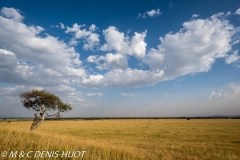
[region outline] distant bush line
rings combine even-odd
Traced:
[[[146,119],[153,120],[170,119],[184,119],[188,120],[195,119],[240,119],[240,116],[235,116],[231,117],[227,116],[226,117],[222,116],[211,117],[211,116],[209,117],[73,117],[55,118],[47,118],[44,120],[49,121],[55,121],[72,120],[132,120],[130,119],[137,120]],[[15,121],[31,121],[34,119],[32,118],[0,118],[0,121],[5,122],[3,121],[10,123],[8,122]]]

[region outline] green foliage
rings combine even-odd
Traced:
[[[40,107],[44,107],[46,111],[47,110],[49,111],[53,110],[57,110],[60,112],[64,112],[72,109],[71,105],[66,103],[63,103],[59,97],[45,90],[37,90],[33,89],[33,90],[26,92],[24,92],[19,95],[21,99],[21,101],[24,107],[30,110],[40,111]]]

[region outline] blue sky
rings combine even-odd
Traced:
[[[18,97],[19,93],[33,89],[45,89],[57,95],[65,102],[72,104],[74,110],[62,116],[79,116],[83,117],[98,116],[198,116],[221,115],[240,115],[240,52],[240,2],[235,0],[229,1],[189,1],[122,1],[57,1],[15,1],[0,1],[0,117],[31,117],[33,112],[25,110]]]

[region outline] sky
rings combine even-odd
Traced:
[[[240,1],[236,0],[181,0],[168,0],[128,1],[122,0],[108,1],[88,0],[49,1],[43,0],[31,1],[23,0],[19,1],[9,0],[0,2],[0,117],[32,117],[34,112],[23,108],[18,94],[35,89],[44,89],[59,96],[63,101],[72,105],[73,110],[62,114],[63,117],[102,117],[155,116],[159,117],[184,116],[235,115],[240,115]]]

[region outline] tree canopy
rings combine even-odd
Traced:
[[[45,90],[37,90],[33,89],[33,90],[26,92],[21,93],[20,95],[21,101],[24,107],[30,110],[40,111],[41,107],[44,107],[44,109],[49,111],[53,110],[57,110],[60,112],[64,112],[70,110],[72,110],[72,108],[70,104],[64,103],[62,101],[59,97]]]
[[[63,103],[61,99],[57,96],[45,90],[37,90],[33,89],[33,90],[26,92],[24,92],[19,95],[21,99],[21,101],[24,107],[30,110],[33,110],[39,112],[40,116],[37,115],[39,114],[34,113],[35,118],[34,119],[31,127],[30,130],[34,130],[44,121],[45,117],[53,116],[56,117],[60,118],[60,112],[65,112],[71,110],[73,110],[72,109],[71,105],[67,103]],[[57,113],[50,115],[46,112],[50,111],[54,111],[57,110]]]

